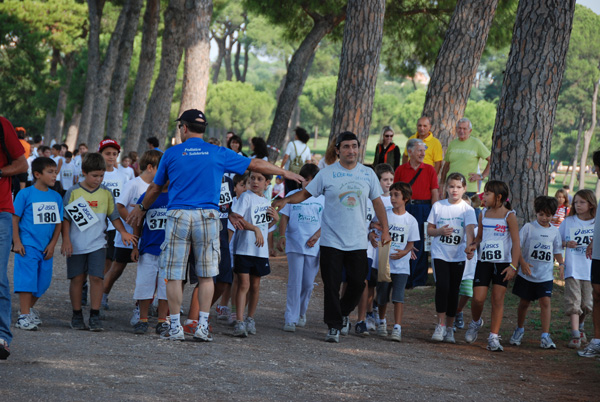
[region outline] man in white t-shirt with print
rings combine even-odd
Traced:
[[[367,253],[368,229],[365,223],[366,219],[368,199],[372,200],[374,212],[382,226],[382,242],[385,244],[391,241],[385,207],[380,197],[382,193],[381,186],[374,171],[358,162],[359,148],[360,144],[356,135],[350,132],[343,132],[337,137],[336,146],[339,161],[321,170],[306,188],[282,200],[275,201],[273,205],[280,209],[289,203],[294,204],[302,202],[312,196],[317,197],[322,194],[325,196],[325,207],[323,212],[320,251],[321,273],[324,285],[324,320],[329,329],[325,341],[338,343],[340,334],[346,335],[350,328],[348,316],[357,305],[363,292],[368,271]],[[339,296],[343,268],[346,270],[347,288],[341,300]]]

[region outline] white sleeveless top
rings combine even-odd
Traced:
[[[509,211],[504,218],[486,218],[487,207],[482,210],[482,224],[483,228],[482,239],[478,251],[479,261],[495,263],[512,263],[512,241],[508,227],[507,218],[511,213],[515,213],[514,210]]]

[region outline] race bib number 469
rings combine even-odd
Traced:
[[[73,223],[83,232],[96,223],[100,221],[97,216],[83,197],[80,197],[69,204],[65,207],[65,211],[68,213],[71,218]]]
[[[42,224],[58,224],[60,221],[60,215],[57,203],[55,202],[40,202],[32,204],[33,212],[33,221],[35,225]]]

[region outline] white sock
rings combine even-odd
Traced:
[[[600,339],[598,338],[593,338],[590,342],[590,343],[595,344],[600,344]]]
[[[179,327],[180,325],[180,314],[171,314],[170,316],[171,328],[175,329]]]
[[[208,326],[209,312],[199,312],[199,326],[206,327]]]
[[[395,324],[394,326],[394,330],[395,329],[401,330],[401,326],[399,324]]]
[[[197,320],[186,319],[184,323],[184,325],[193,324],[193,323],[197,323]]]
[[[498,338],[498,334],[497,334],[490,332],[489,337],[490,338]]]
[[[386,325],[386,319],[380,319],[379,321],[379,325]]]

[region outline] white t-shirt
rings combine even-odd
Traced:
[[[254,231],[242,230],[236,232],[234,242],[234,254],[252,256],[263,258],[269,258],[268,241],[269,224],[273,219],[267,214],[267,210],[270,205],[269,199],[258,195],[248,190],[241,195],[239,199],[232,207],[232,212],[242,215],[245,220],[255,226],[259,227],[263,236],[264,242],[262,247],[256,247],[256,237]]]
[[[115,200],[119,199],[123,190],[123,186],[127,181],[126,177],[120,172],[114,168],[112,172],[106,171],[104,177],[102,184],[111,191]],[[107,230],[115,230],[113,223],[109,221]]]
[[[490,218],[486,217],[487,208],[484,208],[481,214],[483,230],[478,256],[480,261],[494,263],[512,263],[512,239],[508,228],[507,217],[512,213],[516,212],[513,210],[509,211],[504,218]]]
[[[77,173],[77,169],[75,165],[72,160],[68,163],[64,161],[61,170],[61,183],[64,190],[66,191],[73,186],[73,180]]]
[[[387,210],[387,216],[392,242],[390,248],[390,255],[396,253],[396,249],[403,250],[405,249],[408,242],[415,242],[420,240],[419,229],[419,225],[417,221],[410,213],[406,212],[402,215],[395,214],[392,210]],[[390,259],[390,274],[410,274],[410,252],[400,259],[396,260]]]
[[[476,249],[473,256],[471,260],[466,260],[462,278],[462,280],[473,280],[474,278],[477,262],[478,258],[477,251]],[[478,232],[478,226],[476,225],[474,229],[474,237],[476,237]]]
[[[371,245],[371,242],[368,242],[368,250],[367,248],[368,258],[372,258],[372,262],[371,266],[376,269],[378,269],[378,258],[379,254],[378,250]],[[386,212],[391,211],[393,207],[391,203],[391,197],[383,195],[380,197],[384,205]],[[377,237],[377,241],[381,239],[381,231],[375,228],[375,233]],[[373,217],[372,222],[377,222],[378,221],[373,209],[372,213]],[[367,227],[370,225],[367,223]],[[368,253],[371,252],[371,255]],[[372,203],[371,206],[372,209]]]
[[[118,169],[127,179],[128,180],[132,180],[135,178],[135,174],[133,169],[130,167],[123,167],[121,164],[120,166],[119,164]]]
[[[321,195],[325,195],[325,206],[322,223],[321,245],[347,251],[367,249],[367,229],[364,223],[367,218],[367,199],[374,200],[382,195],[382,189],[375,173],[372,169],[358,163],[351,171],[343,167],[337,162],[320,171],[312,181],[307,185],[306,190],[315,197]]]
[[[565,247],[565,261],[564,278],[572,277],[576,279],[590,281],[591,279],[591,259],[586,258],[585,254],[588,245],[593,238],[594,232],[595,219],[592,219],[584,221],[580,219],[576,216],[569,216],[563,220],[559,228],[560,235],[563,242],[567,242],[573,240],[578,243],[578,247],[574,248]]]
[[[522,255],[526,262],[532,265],[531,270],[531,275],[526,275],[519,269],[518,275],[529,281],[538,283],[551,281],[553,280],[554,258],[554,254],[562,254],[562,240],[558,228],[552,225],[547,228],[540,225],[537,221],[533,221],[524,225],[519,232]]]
[[[33,154],[28,158],[27,157],[28,169],[27,173],[28,175],[28,181],[33,182],[34,176],[33,177],[32,166],[32,162],[38,157],[36,152],[35,154],[31,153]]]
[[[477,225],[474,209],[462,199],[457,204],[450,204],[448,200],[444,199],[434,203],[428,217],[427,222],[435,225],[438,229],[444,226],[449,225],[453,230],[453,234],[449,236],[433,236],[431,244],[431,258],[440,259],[447,262],[461,262],[466,261],[467,257],[465,253],[466,243],[466,230],[468,225]]]
[[[320,238],[311,249],[305,243],[321,228],[321,219],[324,207],[324,196],[317,197],[311,197],[299,204],[288,204],[279,212],[289,217],[289,221],[286,230],[286,253],[293,252],[316,257],[319,253]],[[301,190],[293,190],[290,194],[296,193]]]
[[[56,156],[51,156],[50,158],[56,163],[57,167],[58,168],[60,164],[60,161],[62,161],[64,166],[64,159],[62,156],[58,155]],[[62,184],[62,165],[61,167],[61,173],[60,171],[57,175],[56,181],[61,181]]]
[[[285,154],[289,156],[288,160],[286,162],[285,166],[284,166],[286,170],[289,170],[289,166],[291,161],[296,158],[297,155],[300,155],[304,163],[305,162],[311,159],[311,153],[308,145],[298,140],[294,140],[289,142],[286,149]]]
[[[130,181],[127,181],[124,185],[120,197],[116,199],[116,204],[120,204],[126,207],[127,211],[130,212],[134,209],[134,205],[138,203],[138,199],[146,192],[150,183],[146,183],[140,176]],[[117,231],[115,235],[114,246],[120,248],[127,248],[132,249],[132,246],[124,245],[121,234]],[[133,233],[133,228],[129,225],[121,218],[121,219],[125,228],[128,233]]]

